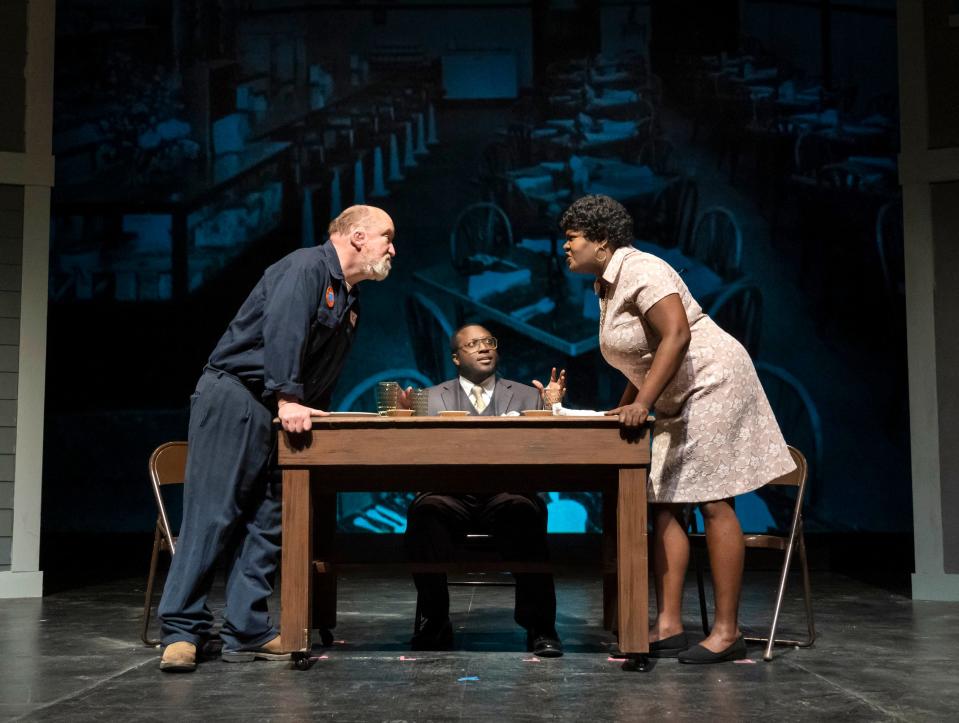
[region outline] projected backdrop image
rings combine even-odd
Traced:
[[[151,531],[155,513],[144,472],[150,449],[167,440],[186,438],[188,397],[217,339],[267,265],[298,247],[325,243],[328,221],[352,203],[381,205],[395,220],[397,257],[387,281],[364,285],[358,338],[332,400],[331,410],[375,411],[374,386],[385,379],[422,388],[455,378],[449,334],[464,322],[481,323],[497,337],[501,376],[526,384],[566,368],[571,408],[603,410],[616,406],[626,382],[600,356],[597,334],[599,308],[592,279],[566,270],[557,218],[572,201],[586,194],[608,194],[626,206],[635,221],[635,246],[672,264],[706,313],[743,343],[752,357],[784,434],[811,462],[807,529],[901,531],[911,526],[907,444],[901,215],[897,177],[898,126],[894,3],[878,0],[831,9],[831,36],[822,41],[820,4],[750,1],[703,4],[651,2],[303,3],[287,6],[260,0],[106,2],[67,0],[58,4],[55,152],[57,165],[50,278],[49,449],[45,525],[49,530]],[[400,533],[413,492],[339,495],[340,530],[348,532]],[[546,493],[550,532],[599,532],[601,502],[591,493]],[[736,501],[743,527],[762,532],[789,517],[791,501],[761,491]],[[108,462],[92,452],[105,434],[124,440],[125,455]],[[108,511],[88,502],[94,488],[116,500]]]

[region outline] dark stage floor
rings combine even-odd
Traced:
[[[227,664],[215,659],[188,675],[162,675],[157,668],[159,651],[141,646],[137,640],[143,581],[135,579],[61,592],[40,600],[0,600],[0,719],[55,720],[518,720],[763,719],[954,720],[959,706],[959,604],[913,602],[906,597],[835,574],[816,573],[814,580],[819,640],[813,649],[779,649],[773,663],[762,663],[760,648],[751,648],[750,662],[700,667],[662,660],[648,673],[623,672],[620,661],[609,659],[612,637],[600,629],[600,583],[592,575],[565,575],[558,578],[559,628],[568,652],[561,660],[536,660],[522,650],[523,636],[511,620],[512,589],[451,588],[457,650],[447,653],[410,653],[406,646],[414,607],[413,586],[405,577],[364,574],[340,578],[340,620],[333,647],[316,653],[320,658],[310,671],[300,672],[278,663]],[[746,625],[765,622],[774,582],[772,573],[747,572],[742,617]],[[784,614],[784,630],[801,630],[800,601],[794,596]],[[687,629],[695,630],[695,590],[687,590]]]

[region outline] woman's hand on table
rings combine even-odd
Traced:
[[[311,416],[329,416],[328,412],[303,405],[298,402],[279,399],[278,404],[278,417],[284,430],[290,433],[300,433],[308,431],[312,428]]]
[[[542,400],[547,407],[551,407],[553,403],[561,401],[566,392],[566,374],[565,369],[561,370],[558,375],[555,366],[551,370],[549,383],[545,386],[537,380],[532,380],[532,385],[539,390]]]
[[[628,404],[605,412],[606,416],[619,416],[622,425],[626,427],[638,427],[643,425],[647,420],[650,410],[646,405],[638,402]]]

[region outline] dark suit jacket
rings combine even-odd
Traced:
[[[542,408],[542,399],[538,390],[534,387],[497,377],[492,398],[497,414],[503,414],[508,412]],[[463,409],[475,415],[476,409],[468,401],[465,405],[457,403],[457,388],[462,392],[458,377],[428,388],[428,415],[436,415],[440,411]]]

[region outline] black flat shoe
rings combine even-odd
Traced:
[[[681,653],[688,649],[689,645],[686,633],[684,632],[650,643],[649,648],[649,657],[654,658],[675,658]]]
[[[527,633],[527,651],[533,653],[536,657],[553,658],[561,657],[564,653],[562,645],[557,633],[553,631],[545,634],[531,631]]]
[[[680,663],[691,664],[708,664],[747,659],[747,649],[744,637],[740,635],[737,640],[725,649],[715,653],[698,644],[680,653],[678,657]]]
[[[414,634],[410,642],[411,651],[440,651],[451,650],[453,646],[453,633],[450,618],[435,621],[428,619],[424,622],[419,632]]]

